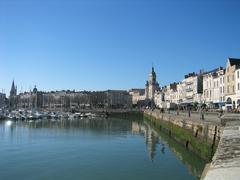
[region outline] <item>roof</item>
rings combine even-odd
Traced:
[[[211,73],[215,73],[220,70],[224,70],[223,67],[222,68],[221,66],[217,68],[207,72],[204,72],[203,75],[206,75]]]
[[[231,66],[236,65],[240,65],[240,59],[238,58],[229,58],[229,61]]]

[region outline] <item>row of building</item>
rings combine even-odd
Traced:
[[[153,66],[150,73],[144,89],[131,89],[130,91],[118,90],[96,91],[95,92],[83,91],[77,92],[68,90],[66,91],[54,91],[48,92],[38,91],[36,87],[31,91],[17,94],[17,88],[13,81],[7,105],[11,108],[46,108],[50,109],[57,108],[71,109],[86,108],[123,108],[142,107],[174,108],[198,108],[204,106],[204,107],[220,109],[220,108],[233,109],[240,107],[240,59],[234,58],[229,58],[227,61],[226,68],[220,67],[207,72],[201,71],[197,73],[193,72],[185,75],[183,80],[179,82],[175,82],[161,88],[158,83],[156,73]],[[6,103],[6,95],[0,92],[0,107]]]
[[[4,93],[0,93],[0,108],[4,107],[6,103],[6,94]]]
[[[228,58],[226,68],[220,67],[217,68],[208,72],[200,71],[196,74],[195,72],[185,75],[183,80],[179,82],[175,82],[161,88],[156,80],[156,74],[153,67],[149,75],[148,80],[145,86],[145,89],[133,89],[129,92],[132,96],[132,102],[134,106],[147,106],[151,107],[155,106],[161,108],[187,108],[191,107],[198,108],[204,106],[210,108],[220,109],[223,108],[230,110],[240,107],[240,59],[234,58]]]
[[[58,109],[67,110],[73,109],[78,110],[76,109],[99,108],[130,108],[132,104],[132,99],[128,92],[129,91],[119,90],[95,91],[94,92],[86,91],[81,91],[77,92],[68,90],[47,92],[39,91],[35,86],[33,90],[29,92],[26,92],[17,94],[17,88],[13,81],[10,93],[9,100],[9,104],[8,104],[11,109],[24,108],[30,109],[35,108],[42,108],[54,110]]]

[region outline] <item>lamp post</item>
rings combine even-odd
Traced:
[[[202,98],[200,96],[200,119],[203,120],[204,120],[204,113],[202,107]]]

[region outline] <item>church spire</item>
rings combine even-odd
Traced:
[[[154,67],[152,65],[152,73],[154,73]]]
[[[15,89],[14,79],[12,82],[11,91]]]

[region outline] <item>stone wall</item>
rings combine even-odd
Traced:
[[[159,123],[159,128],[163,128],[175,139],[186,146],[188,148],[195,152],[200,156],[206,160],[210,161],[216,149],[222,133],[222,128],[220,125],[213,122],[212,123],[199,120],[188,117],[181,116],[165,113],[161,113],[156,111],[146,110],[144,113],[147,118],[154,120],[155,123]]]

